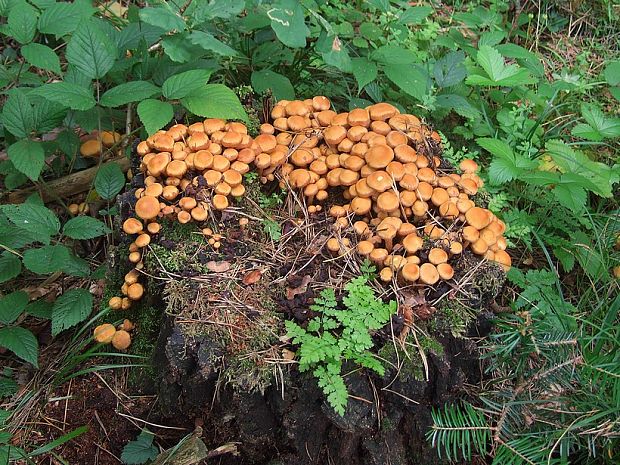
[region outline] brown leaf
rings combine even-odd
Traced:
[[[294,360],[295,356],[295,352],[291,351],[287,349],[282,349],[282,358],[286,360]]]
[[[226,261],[217,262],[215,261],[209,261],[206,265],[207,269],[213,272],[219,273],[228,271],[231,267],[231,266],[230,262]]]
[[[245,274],[242,280],[243,284],[248,285],[249,285],[253,284],[257,282],[261,279],[262,273],[259,269],[254,269]]]
[[[301,283],[298,287],[294,288],[287,288],[287,299],[290,300],[294,299],[295,296],[299,294],[303,294],[307,289],[308,284],[312,281],[312,279],[309,275],[305,275],[302,279]]]

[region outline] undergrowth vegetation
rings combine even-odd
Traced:
[[[95,319],[92,288],[105,276],[105,257],[114,240],[115,199],[127,182],[118,160],[130,156],[134,137],[150,135],[172,122],[191,122],[200,117],[251,120],[236,89],[243,85],[272,100],[328,95],[339,111],[386,101],[427,121],[443,134],[444,157],[454,164],[471,157],[481,165],[489,207],[505,223],[515,266],[508,274],[510,284],[500,300],[493,334],[481,343],[486,371],[483,388],[462,403],[436,410],[429,438],[442,456],[456,460],[484,456],[499,464],[618,463],[620,444],[620,337],[619,330],[620,224],[618,202],[620,131],[620,36],[618,7],[612,2],[510,2],[506,0],[437,2],[281,0],[238,0],[122,2],[0,0],[1,205],[0,210],[0,343],[3,371],[0,377],[0,464],[4,458],[35,460],[81,432],[65,435],[47,447],[14,446],[11,437],[23,424],[23,410],[45,400],[45,393],[78,373],[102,349],[84,339]],[[380,303],[360,277],[347,286],[343,311],[334,312],[336,295],[328,291],[314,304],[320,315],[305,329],[290,322],[287,329],[301,348],[300,368],[313,371],[335,410],[343,413],[347,392],[340,370],[348,359],[381,373],[383,368],[367,352],[373,346],[369,332],[388,322],[395,305]],[[92,205],[93,216],[72,213],[54,181],[94,166],[99,170],[88,182],[82,199]],[[122,135],[95,160],[80,154],[81,135],[112,130]],[[52,337],[69,342],[59,362],[41,353],[33,328],[49,319]],[[278,224],[268,217],[262,221],[267,235],[275,242],[282,236]],[[17,368],[30,372],[26,396],[18,391]],[[261,207],[267,209],[283,203],[279,193],[264,194]],[[52,364],[63,376],[35,375]],[[99,360],[87,370],[119,367]],[[148,436],[149,459],[155,454]]]

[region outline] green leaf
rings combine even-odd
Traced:
[[[489,167],[489,180],[491,184],[498,185],[512,180],[517,178],[522,171],[517,166],[514,153],[508,144],[498,139],[490,138],[479,138],[475,140],[480,146],[492,154],[494,157]]]
[[[559,203],[570,210],[574,213],[579,213],[584,210],[587,199],[587,194],[584,188],[577,183],[570,181],[564,183],[561,179],[560,183],[555,186],[552,191]]]
[[[21,44],[26,44],[32,41],[35,36],[38,16],[37,10],[25,1],[21,1],[13,7],[9,13],[7,22],[9,35]]]
[[[503,56],[510,58],[516,59],[518,63],[531,71],[535,76],[540,77],[544,76],[545,69],[538,56],[534,53],[522,47],[512,43],[503,44],[497,45],[496,48]]]
[[[380,47],[371,53],[370,58],[378,63],[388,65],[404,65],[413,63],[417,61],[417,56],[410,50],[394,45],[385,45]]]
[[[95,177],[94,186],[99,196],[106,200],[112,200],[121,191],[125,184],[125,177],[119,165],[115,163],[107,163],[100,167]]]
[[[197,90],[186,98],[180,99],[183,106],[196,115],[209,118],[236,119],[247,121],[247,115],[236,94],[230,89],[224,85],[220,84],[207,84],[204,88]]]
[[[204,55],[204,51],[203,48],[190,42],[188,33],[184,32],[182,33],[178,33],[171,36],[166,36],[161,42],[166,54],[172,61],[180,63],[187,63],[193,60],[195,60]]]
[[[402,12],[398,16],[398,23],[403,24],[409,25],[416,24],[420,24],[433,12],[433,8],[429,6],[414,6],[408,8]]]
[[[54,82],[42,86],[33,90],[31,94],[39,95],[48,100],[62,104],[74,110],[89,110],[95,106],[96,102],[92,94],[92,90],[88,89],[65,82]]]
[[[430,78],[425,70],[419,66],[415,65],[390,65],[384,67],[384,71],[387,77],[402,90],[409,95],[421,101],[425,96],[429,94],[430,88]]]
[[[473,85],[494,86],[515,86],[535,83],[536,79],[532,77],[527,69],[520,68],[517,64],[506,65],[504,59],[496,49],[490,46],[484,45],[478,51],[476,57],[477,62],[482,68],[486,74],[486,76],[475,74],[468,76],[466,82]]]
[[[185,21],[171,10],[170,7],[161,7],[159,8],[141,8],[139,11],[140,20],[146,23],[160,28],[167,32],[174,30],[181,31],[185,29]]]
[[[4,347],[13,352],[16,356],[38,368],[38,342],[34,335],[27,329],[17,326],[8,327],[0,328],[0,346]]]
[[[117,57],[117,52],[115,44],[112,41],[102,30],[98,22],[92,18],[90,20],[81,22],[72,36],[67,46],[66,53],[66,57],[69,63],[73,64],[82,74],[92,79],[102,78],[111,69],[115,62]]]
[[[66,222],[63,228],[63,234],[73,239],[79,239],[81,240],[90,239],[110,233],[111,231],[104,223],[97,219],[89,216],[77,216]]]
[[[364,57],[357,58],[352,58],[352,72],[357,82],[358,86],[358,96],[365,86],[376,79],[378,72],[377,65],[373,62]]]
[[[42,299],[29,303],[24,310],[27,314],[38,318],[45,319],[51,319],[53,303]]]
[[[342,43],[339,37],[335,35],[325,35],[324,38],[317,41],[316,49],[321,52],[321,55],[326,65],[333,66],[342,71],[347,73],[351,72],[351,60],[346,48]]]
[[[296,0],[279,0],[266,12],[271,21],[271,26],[279,40],[285,45],[292,48],[301,48],[306,46],[306,38],[310,35],[310,31],[305,23],[304,11],[300,3]]]
[[[176,74],[170,77],[163,83],[162,90],[164,97],[171,99],[180,99],[188,96],[193,92],[202,88],[206,85],[212,73],[212,70],[206,69],[196,69]]]
[[[0,299],[0,323],[8,325],[14,322],[25,309],[29,301],[29,297],[27,293],[23,291],[15,291],[1,298]]]
[[[259,94],[263,93],[270,88],[276,100],[295,100],[295,91],[290,81],[287,77],[273,71],[266,69],[264,70],[254,71],[251,76],[251,83],[254,90]]]
[[[21,272],[21,262],[18,257],[11,253],[5,250],[0,256],[0,283],[6,282],[18,276]]]
[[[34,114],[29,100],[21,89],[8,90],[8,98],[3,106],[2,115],[2,121],[4,128],[15,136],[19,138],[27,137],[34,127]]]
[[[42,446],[29,452],[28,457],[34,457],[44,455],[46,455],[55,448],[72,440],[88,431],[89,427],[86,425],[77,428],[57,438],[52,441],[46,443]]]
[[[58,234],[60,227],[60,222],[52,211],[45,207],[31,204],[21,204],[19,205],[6,205],[1,207],[4,213],[10,221],[22,230],[32,233],[36,240],[49,245],[50,236]]]
[[[194,31],[190,33],[189,38],[192,43],[199,46],[205,50],[213,52],[219,55],[229,57],[238,55],[237,51],[214,37],[210,34],[202,31]]]
[[[471,104],[469,100],[462,96],[457,94],[442,94],[436,96],[435,105],[439,107],[452,109],[460,115],[470,119],[475,119],[480,117],[480,111]]]
[[[617,61],[612,61],[607,64],[603,73],[606,81],[610,86],[620,86],[620,61],[616,60]]]
[[[54,102],[44,98],[40,98],[35,104],[33,109],[34,119],[34,127],[37,132],[42,133],[48,132],[61,126],[69,110],[66,106],[61,103]]]
[[[242,12],[245,7],[245,0],[204,0],[197,2],[192,2],[185,12],[185,15],[192,19],[197,24],[217,18],[227,19],[237,15]],[[247,15],[250,17],[257,15]]]
[[[77,1],[73,2],[59,2],[44,10],[38,22],[38,27],[39,31],[45,34],[52,34],[58,36],[63,36],[74,32],[79,24],[85,19],[91,16],[96,10],[90,2]]]
[[[70,253],[68,248],[63,245],[49,245],[38,248],[34,248],[26,250],[23,255],[23,262],[25,267],[31,271],[38,274],[49,274],[62,271],[69,261]]]
[[[438,86],[444,88],[456,85],[463,81],[467,76],[467,71],[464,64],[465,59],[465,55],[461,50],[456,52],[450,52],[435,63],[433,70],[433,76]]]
[[[132,102],[140,101],[154,96],[160,92],[160,89],[152,83],[145,81],[131,81],[117,86],[105,92],[101,97],[100,104],[105,107],[117,107]]]
[[[169,123],[174,114],[172,105],[170,103],[152,99],[146,99],[139,103],[137,107],[137,112],[148,134],[151,135]]]
[[[40,142],[36,142],[28,139],[23,139],[11,145],[7,150],[9,159],[11,160],[15,168],[27,176],[32,180],[37,180],[43,168],[45,159],[44,151]]]
[[[578,124],[573,128],[572,133],[574,136],[584,138],[598,142],[606,138],[613,138],[620,137],[620,118],[608,118],[598,107],[591,105],[583,104],[581,108],[582,115],[588,124]]]
[[[64,293],[55,301],[52,312],[52,335],[55,336],[64,330],[78,324],[86,319],[91,314],[93,300],[92,295],[85,289],[78,288],[69,290]]]
[[[57,74],[61,74],[60,62],[58,57],[54,51],[50,47],[36,43],[31,43],[22,47],[21,50],[22,56],[33,66],[46,70],[51,71]]]
[[[77,277],[88,278],[90,275],[90,266],[88,262],[82,258],[78,257],[71,253],[67,262],[63,268],[62,271],[68,275]]]
[[[146,429],[143,429],[135,441],[131,441],[124,447],[121,455],[121,459],[124,464],[131,465],[140,465],[145,463],[150,460],[154,460],[158,454],[158,450],[153,444],[154,434]]]

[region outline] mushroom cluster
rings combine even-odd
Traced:
[[[300,190],[307,200],[309,214],[321,209],[319,203],[328,198],[328,189],[337,188],[348,203],[331,207],[330,212],[339,228],[349,227],[352,216],[360,219],[353,226],[360,239],[356,250],[382,268],[381,278],[389,282],[398,271],[405,281],[434,285],[439,279],[451,279],[454,271],[448,260],[468,248],[475,253],[509,268],[512,260],[506,252],[505,225],[488,210],[477,207],[472,198],[484,184],[477,174],[478,166],[473,160],[464,160],[459,166],[460,174],[449,167],[443,168],[439,157],[441,137],[413,115],[403,114],[391,104],[381,103],[339,114],[330,109],[330,101],[325,97],[319,96],[302,101],[280,101],[271,112],[273,124],[262,125],[260,137],[269,137],[279,145],[288,145],[288,157],[271,159],[269,169],[271,174],[280,163],[281,186]],[[326,245],[332,253],[340,253],[349,245],[333,237]],[[426,256],[423,264],[420,260],[420,254]]]
[[[105,323],[98,326],[94,329],[93,335],[95,342],[106,344],[112,344],[115,349],[120,350],[126,350],[131,344],[131,337],[130,332],[136,327],[130,320],[126,319],[117,328],[113,325],[109,323]]]

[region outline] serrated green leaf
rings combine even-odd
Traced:
[[[146,429],[143,429],[135,441],[130,441],[123,449],[121,456],[122,462],[127,465],[140,465],[145,463],[150,460],[154,460],[158,454],[158,450],[152,443],[155,435]]]
[[[169,99],[181,99],[204,87],[207,83],[212,73],[212,70],[206,69],[196,69],[187,71],[171,76],[163,83],[162,90],[163,95]]]
[[[276,100],[295,100],[295,91],[290,81],[287,77],[273,71],[266,69],[264,70],[254,71],[251,76],[251,81],[253,89],[259,94],[263,93],[269,89],[271,89],[272,93]]]
[[[4,347],[13,352],[16,356],[38,368],[38,342],[34,335],[27,329],[17,326],[0,328],[0,346]]]
[[[93,15],[97,10],[88,2],[77,1],[75,2],[59,2],[44,10],[41,15],[38,22],[38,27],[39,31],[45,34],[52,34],[58,36],[62,36],[71,33],[76,30],[81,21]]]
[[[51,236],[57,234],[60,229],[60,222],[52,211],[42,206],[29,204],[22,204],[20,205],[5,205],[0,207],[9,220],[19,228],[32,234],[40,242],[48,244]]]
[[[469,100],[462,96],[457,94],[441,94],[436,97],[435,104],[438,107],[453,109],[457,113],[460,115],[470,119],[475,119],[480,117],[480,111],[471,104]]]
[[[465,59],[465,55],[461,50],[456,52],[450,52],[435,63],[433,70],[433,76],[438,87],[451,87],[460,83],[467,77],[467,71],[464,64]]]
[[[139,11],[140,20],[146,23],[160,28],[167,32],[173,31],[174,30],[181,31],[185,29],[185,22],[183,18],[173,12],[169,7],[164,6],[157,8],[141,8]]]
[[[105,107],[117,107],[132,102],[140,101],[157,95],[160,91],[158,87],[151,83],[146,81],[134,81],[122,84],[121,84],[105,92],[101,97],[100,104]]]
[[[60,62],[59,58],[51,48],[41,44],[35,43],[31,43],[22,47],[21,50],[22,56],[33,66],[59,74],[61,73]]]
[[[14,278],[20,274],[22,267],[21,262],[18,257],[7,251],[4,251],[0,256],[0,283],[6,282]]]
[[[117,57],[117,52],[115,44],[112,41],[102,30],[99,24],[95,19],[92,18],[82,22],[74,32],[67,46],[66,53],[66,57],[69,63],[73,64],[82,74],[92,79],[102,78],[111,69],[115,62]]]
[[[38,11],[28,3],[24,1],[21,1],[13,7],[9,13],[7,22],[8,28],[8,32],[15,40],[21,44],[26,44],[32,41],[35,35],[36,31],[38,15]]]
[[[247,121],[247,115],[236,94],[230,89],[224,85],[220,84],[207,84],[207,85],[181,100],[183,106],[196,115],[209,118],[236,119]]]
[[[139,103],[137,107],[137,112],[148,134],[151,135],[169,123],[174,114],[172,105],[170,103],[152,99],[146,99]]]
[[[378,63],[386,65],[404,65],[413,63],[417,61],[416,54],[407,49],[394,45],[385,45],[378,48],[370,54],[370,58]]]
[[[279,0],[266,12],[271,21],[271,26],[279,40],[285,45],[292,48],[301,48],[306,46],[306,38],[310,35],[310,31],[305,23],[304,11],[300,3],[296,0]]]
[[[64,119],[69,111],[67,107],[61,103],[54,102],[44,98],[40,98],[35,103],[33,108],[34,124],[34,128],[37,132],[42,133],[48,132],[61,126]]]
[[[65,82],[54,82],[42,86],[33,90],[32,93],[54,102],[64,105],[74,110],[80,110],[82,111],[89,110],[95,106],[96,102],[92,94],[92,90],[78,86]]]
[[[482,68],[486,74],[486,77],[478,74],[473,74],[467,77],[466,82],[473,85],[498,86],[515,86],[535,83],[536,79],[532,77],[527,69],[520,68],[517,64],[506,65],[503,57],[495,48],[485,45],[480,47],[476,55],[476,61]]]
[[[603,73],[606,81],[610,86],[620,86],[620,61],[617,60],[609,62],[605,68]]]
[[[401,12],[398,16],[398,22],[401,24],[411,25],[414,24],[420,24],[433,12],[433,8],[429,6],[409,6],[405,11]]]
[[[315,49],[321,53],[321,56],[326,65],[332,66],[344,72],[349,73],[352,71],[351,66],[351,59],[345,46],[337,35],[324,35],[324,38],[318,40]]]
[[[101,198],[108,200],[112,200],[121,191],[125,184],[125,177],[119,165],[115,163],[109,163],[101,166],[96,175],[94,185],[95,189]]]
[[[8,92],[8,98],[3,105],[2,116],[2,121],[4,128],[14,135],[19,138],[27,137],[34,127],[34,114],[30,103],[24,92],[20,89],[13,89]]]
[[[416,65],[390,65],[383,68],[387,77],[402,90],[406,93],[419,100],[422,101],[424,97],[429,94],[430,88],[430,78],[427,72],[422,68]]]
[[[71,238],[81,240],[90,239],[110,233],[111,231],[104,223],[97,219],[89,216],[77,216],[66,222],[63,228],[63,234]]]
[[[27,314],[38,318],[45,319],[51,319],[53,303],[42,299],[29,303],[24,310]]]
[[[358,96],[365,86],[376,79],[378,72],[377,65],[373,62],[364,57],[352,58],[352,72],[355,78],[358,85]]]
[[[214,37],[210,34],[202,31],[194,31],[190,33],[189,38],[192,43],[199,46],[205,50],[213,52],[221,56],[229,57],[238,55],[237,51]]]
[[[516,59],[518,63],[531,71],[536,76],[541,77],[544,75],[545,71],[544,67],[539,58],[536,54],[522,47],[512,43],[503,44],[497,45],[496,48],[503,56],[510,58]]]
[[[170,36],[165,36],[161,43],[167,56],[173,61],[179,63],[187,63],[193,60],[195,60],[204,55],[204,51],[203,48],[190,42],[187,31],[182,33],[178,33]]]
[[[55,301],[52,312],[52,335],[55,336],[64,330],[76,325],[86,319],[90,314],[92,310],[92,305],[93,299],[91,294],[85,289],[72,289],[67,291],[63,294]]]
[[[9,146],[7,151],[9,159],[11,160],[16,169],[17,169],[32,180],[37,180],[43,168],[45,159],[44,151],[40,142],[36,142],[28,139],[23,139]]]
[[[39,274],[50,274],[56,272],[62,271],[69,261],[70,251],[65,245],[48,245],[38,248],[34,248],[26,250],[23,255],[23,262],[25,267],[32,272]]]
[[[593,105],[584,104],[581,108],[582,115],[588,124],[579,124],[574,127],[572,132],[575,136],[584,138],[598,142],[606,138],[613,138],[620,137],[620,118],[607,117],[599,108]]]
[[[88,278],[90,275],[90,265],[84,258],[78,257],[72,253],[70,253],[69,258],[62,271],[68,275],[73,276],[84,278]]]
[[[27,293],[23,291],[16,291],[0,298],[0,323],[8,325],[14,322],[25,309],[29,301],[29,297]]]
[[[584,210],[587,199],[587,192],[578,183],[572,182],[564,182],[561,180],[552,190],[553,193],[556,199],[560,204],[577,214]]]

